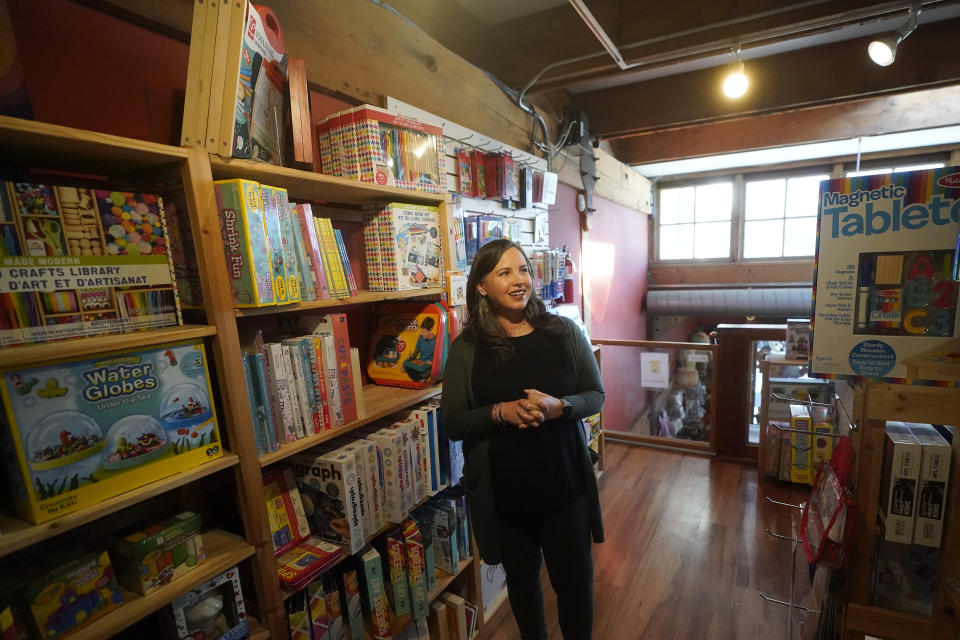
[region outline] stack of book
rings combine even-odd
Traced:
[[[233,301],[236,307],[258,307],[334,298],[345,298],[356,295],[358,289],[342,235],[327,218],[314,218],[310,205],[289,203],[287,190],[240,179],[215,181],[218,212],[228,274],[232,284]]]
[[[445,193],[445,177],[443,135],[442,128],[433,126],[368,105],[358,107],[335,113],[317,125],[320,154],[319,169],[322,173],[383,185],[435,193]]]
[[[275,341],[264,340],[262,330],[244,337],[244,370],[247,386],[249,404],[257,446],[260,454],[276,450],[280,445],[317,433],[338,428],[356,421],[364,413],[358,351],[350,347],[345,313],[301,318],[301,323],[307,325],[308,333]]]

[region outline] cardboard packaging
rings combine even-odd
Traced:
[[[918,484],[916,519],[913,543],[933,547],[939,547],[941,543],[944,519],[944,511],[947,501],[948,486],[952,448],[933,426],[928,424],[906,423],[909,430],[921,443],[921,460]]]
[[[192,341],[112,353],[88,359],[65,360],[37,367],[3,369],[0,390],[5,410],[0,431],[0,438],[14,457],[5,457],[5,467],[18,513],[32,522],[40,523],[222,456],[203,343]]]
[[[200,531],[201,515],[190,512],[184,512],[173,517],[115,539],[111,547],[111,557],[115,565],[119,582],[126,588],[142,595],[146,595],[191,571],[206,559],[203,541]]]
[[[198,586],[174,600],[171,606],[173,627],[176,638],[216,638],[220,640],[241,640],[250,636],[241,587],[238,568],[234,567]]]
[[[878,517],[883,530],[883,536],[887,541],[908,544],[912,542],[914,529],[918,479],[921,465],[921,444],[903,422],[887,422],[885,427],[886,437],[884,445],[883,467],[880,487]]]

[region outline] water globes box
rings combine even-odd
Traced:
[[[191,468],[222,455],[203,345],[199,340],[125,351],[88,359],[63,361],[39,367],[3,370],[0,388],[5,410],[0,431],[0,450],[19,514],[33,522],[40,523],[90,505],[142,485]]]

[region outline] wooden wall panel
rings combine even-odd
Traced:
[[[811,283],[813,275],[813,260],[798,261],[690,264],[677,265],[665,264],[651,265],[649,272],[650,285],[675,285],[732,284],[743,285],[757,283]]]

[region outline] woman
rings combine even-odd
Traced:
[[[444,429],[454,440],[463,440],[465,462],[462,481],[470,503],[470,520],[482,559],[489,564],[503,563],[511,606],[523,640],[538,640],[547,638],[539,574],[541,550],[558,600],[559,623],[565,640],[590,639],[593,613],[593,566],[590,543],[604,540],[595,475],[579,419],[600,411],[604,397],[599,372],[589,344],[572,321],[549,313],[532,288],[531,266],[519,245],[507,240],[496,240],[477,251],[467,286],[468,320],[461,336],[454,341],[446,364],[442,407]]]

